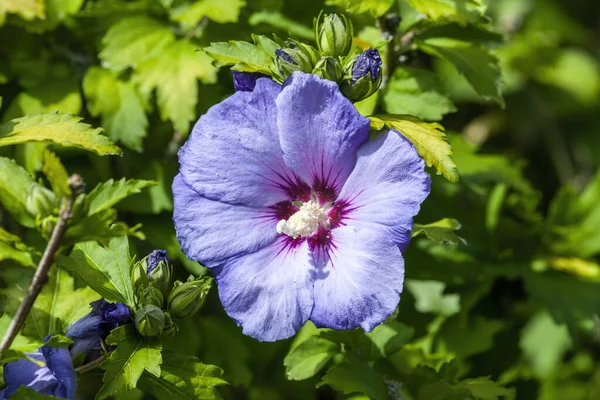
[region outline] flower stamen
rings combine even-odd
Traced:
[[[321,224],[328,227],[329,221],[327,214],[327,210],[316,202],[312,200],[303,203],[298,211],[291,216],[288,220],[283,219],[278,222],[276,228],[277,232],[285,234],[293,238],[304,237],[310,236],[316,232]]]

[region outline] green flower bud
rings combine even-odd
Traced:
[[[168,294],[171,286],[172,266],[165,250],[155,250],[146,257],[135,264],[135,265],[131,271],[131,279],[135,288],[151,283],[161,291],[166,298]]]
[[[376,49],[369,49],[353,59],[346,68],[346,73],[351,78],[344,80],[340,86],[341,91],[347,98],[354,102],[362,100],[370,96],[377,91],[382,81],[383,75],[381,69],[382,62],[379,53]]]
[[[33,215],[45,217],[52,214],[55,209],[58,208],[58,201],[54,193],[50,190],[38,184],[34,184],[31,188],[26,199],[26,207],[29,213]]]
[[[162,309],[164,302],[164,296],[161,290],[152,284],[148,284],[140,287],[137,292],[139,300],[141,305],[146,305],[150,304]]]
[[[332,14],[328,15],[321,13],[314,23],[315,31],[315,40],[320,51],[326,56],[346,56],[349,52],[352,46],[353,32],[353,27],[351,22],[343,15]]]
[[[342,79],[344,75],[344,71],[342,66],[339,61],[332,57],[324,57],[317,63],[312,73],[322,78],[337,82]]]
[[[161,335],[165,326],[165,315],[161,309],[153,305],[147,304],[135,311],[135,324],[136,328],[141,335],[148,337]]]
[[[320,57],[318,51],[311,46],[295,41],[288,41],[286,43],[288,47],[276,49],[274,61],[275,69],[282,81],[286,79],[295,71],[301,71],[310,73],[313,69]]]
[[[201,308],[212,285],[213,279],[209,277],[200,277],[194,280],[188,280],[186,283],[176,282],[174,287],[169,297],[168,304],[169,311],[173,317],[180,318],[184,318],[192,316]]]

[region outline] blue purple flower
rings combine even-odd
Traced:
[[[66,399],[74,399],[77,382],[76,370],[74,370],[70,352],[65,348],[52,348],[48,346],[42,346],[37,352],[28,354],[28,356],[45,364],[41,366],[28,359],[23,359],[4,365],[4,380],[7,386],[4,390],[0,391],[0,400],[8,399],[15,393],[19,387],[23,385],[39,393]]]
[[[355,62],[352,68],[352,81],[353,83],[357,81],[368,74],[370,74],[373,81],[377,80],[381,73],[381,69],[382,61],[380,56],[378,50],[374,49],[367,49],[357,57]]]
[[[254,88],[258,79],[268,77],[268,76],[263,74],[257,73],[250,73],[237,71],[233,70],[233,77],[234,89],[237,91],[249,91],[251,92]]]
[[[360,115],[352,103],[342,95],[335,83],[296,71],[282,86],[268,79],[259,79],[253,92],[239,92],[213,107],[198,121],[190,138],[179,152],[180,170],[174,181],[174,220],[178,238],[186,255],[212,269],[217,281],[220,298],[227,313],[242,327],[244,333],[260,340],[271,341],[290,337],[309,319],[317,326],[338,329],[362,328],[369,331],[386,319],[397,306],[403,286],[404,268],[402,253],[410,239],[414,216],[429,192],[430,180],[424,169],[424,163],[412,144],[396,131],[389,130],[369,142],[369,119]]]
[[[155,250],[149,254],[147,260],[147,267],[148,265],[147,274],[148,276],[156,269],[161,262],[170,263],[170,259],[168,258],[166,250]]]
[[[106,338],[112,329],[131,321],[130,309],[124,304],[119,302],[115,303],[106,302],[103,298],[91,303],[92,311],[88,314],[71,325],[66,331],[66,335],[74,341],[69,352],[74,356],[83,352],[87,352],[91,350],[97,350],[101,349],[101,340]]]

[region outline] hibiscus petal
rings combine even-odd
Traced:
[[[55,378],[59,384],[51,393],[46,392],[42,392],[46,394],[51,394],[59,398],[74,399],[77,383],[77,375],[74,369],[70,353],[68,349],[64,348],[52,348],[44,345],[41,350],[46,362],[47,367],[51,370]]]
[[[295,72],[286,82],[276,101],[278,112],[277,122],[279,127],[280,142],[286,164],[306,182],[312,184],[314,189],[319,189],[320,183],[324,183],[338,192],[354,166],[356,159],[356,150],[369,137],[369,119],[361,116],[352,103],[342,95],[336,83],[310,74]]]
[[[186,182],[197,192],[208,199],[251,206],[267,206],[289,199],[289,187],[295,183],[294,177],[283,161],[276,125],[276,111],[275,99],[282,87],[268,79],[259,79],[253,92],[238,92],[213,107],[200,118],[187,142],[179,151],[180,171]]]
[[[385,231],[365,228],[361,230],[351,226],[344,226],[332,231],[332,241],[328,253],[318,270],[314,284],[314,307],[310,319],[316,326],[337,329],[352,329],[360,326],[366,331],[370,331],[385,320],[396,308],[402,291],[404,274],[404,262],[399,249],[389,238]]]
[[[183,178],[180,174],[175,177],[173,185],[174,199],[174,222],[178,239],[181,245],[182,251],[191,259],[196,260],[208,267],[213,267],[220,264],[223,260],[240,255],[252,253],[274,242],[277,235],[276,228],[277,221],[269,218],[268,209],[227,204],[209,200],[201,196],[184,182]]]
[[[389,131],[381,134],[373,140],[364,144],[358,151],[358,158],[354,169],[348,178],[339,196],[342,202],[348,203],[349,211],[341,221],[347,223],[358,227],[367,226],[384,228],[391,236],[392,240],[404,251],[410,240],[413,223],[413,216],[417,214],[421,203],[430,193],[430,178],[424,169],[424,162],[410,142],[396,131]]]
[[[35,378],[37,373],[42,369],[33,362],[26,359],[21,359],[4,365],[4,380],[8,387],[0,393],[0,399],[7,399],[22,385],[28,386]],[[34,353],[29,355],[36,360],[43,361],[43,358],[40,353]],[[48,372],[50,371],[46,368]]]
[[[226,311],[243,329],[243,333],[262,341],[274,341],[291,337],[307,321],[313,306],[313,283],[311,257],[306,240],[294,247],[285,247],[286,238],[281,238],[278,242],[257,252],[230,260],[222,266],[214,270],[218,286],[220,298]]]

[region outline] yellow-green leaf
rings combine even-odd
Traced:
[[[414,144],[418,152],[424,159],[427,166],[434,166],[439,174],[441,174],[447,179],[452,182],[457,182],[459,178],[456,166],[451,158],[452,152],[451,146],[446,140],[446,135],[442,126],[437,123],[427,123],[415,117],[407,115],[375,115],[370,117],[371,121],[371,125],[374,129],[379,130],[386,126],[391,129],[397,130]]]

